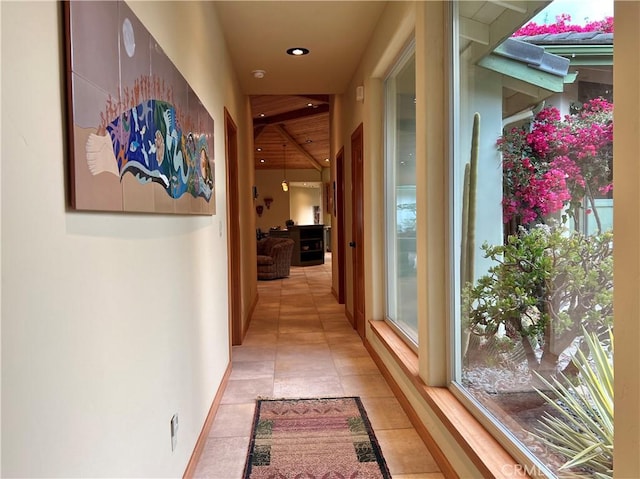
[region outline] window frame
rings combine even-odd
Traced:
[[[449,226],[448,257],[449,316],[448,320],[449,344],[447,379],[447,388],[455,398],[521,466],[520,471],[526,473],[531,477],[556,478],[556,474],[550,469],[532,452],[490,411],[468,392],[457,380],[462,377],[462,369],[461,352],[462,348],[461,307],[460,254],[461,228],[457,214],[460,207],[457,203],[462,197],[459,179],[459,158],[469,153],[461,147],[460,135],[461,125],[460,119],[461,101],[461,71],[459,45],[460,26],[459,6],[458,2],[449,2],[449,38],[448,53],[449,57],[448,106],[449,110],[447,170],[448,204],[447,211]]]
[[[410,61],[416,62],[416,40],[414,32],[382,80],[383,100],[384,146],[383,166],[384,188],[383,196],[384,212],[383,224],[384,246],[384,269],[385,273],[384,290],[384,320],[413,351],[417,354],[419,341],[418,336],[418,313],[416,304],[416,326],[415,331],[403,327],[402,322],[392,319],[389,314],[392,304],[397,313],[398,295],[390,299],[392,292],[397,293],[398,266],[397,259],[397,217],[396,212],[397,186],[396,149],[398,144],[397,111],[395,82],[391,93],[389,87],[390,81],[407,66]],[[395,235],[394,241],[390,241],[391,234]]]

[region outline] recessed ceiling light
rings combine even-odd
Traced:
[[[265,117],[265,113],[260,113],[259,116],[261,117]]]
[[[265,163],[265,159],[260,159],[260,163]]]
[[[312,143],[313,140],[309,139],[306,139],[306,143]]]
[[[255,150],[259,152],[263,150],[262,149],[261,147],[257,147],[259,148],[255,148],[257,149]]]
[[[313,107],[313,103],[308,103],[307,106],[309,107]]]
[[[299,47],[295,47],[287,50],[286,53],[290,55],[297,56],[301,56],[309,54],[309,50],[305,48]]]
[[[329,162],[329,158],[325,158],[324,162],[325,160],[325,162]]]

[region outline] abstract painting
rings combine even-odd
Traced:
[[[67,62],[67,81],[71,159],[70,171],[71,207],[78,210],[215,215],[214,121],[195,93],[153,37],[125,3],[109,1],[99,2],[73,1],[65,3]]]

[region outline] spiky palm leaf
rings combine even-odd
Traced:
[[[547,394],[537,390],[554,409],[556,414],[545,413],[540,420],[539,437],[544,443],[568,459],[560,470],[566,471],[572,468],[585,468],[591,471],[594,477],[609,478],[613,476],[613,434],[614,430],[613,391],[613,366],[612,362],[613,344],[613,333],[609,331],[611,350],[607,351],[595,334],[586,332],[583,328],[583,334],[589,350],[588,357],[579,349],[573,361],[579,372],[573,383],[564,374],[560,374],[560,379],[554,378],[550,381],[540,376],[541,380],[553,394]]]

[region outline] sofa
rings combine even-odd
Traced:
[[[259,280],[269,280],[287,277],[289,276],[294,243],[292,239],[286,238],[270,237],[270,236],[257,241],[257,275]]]

